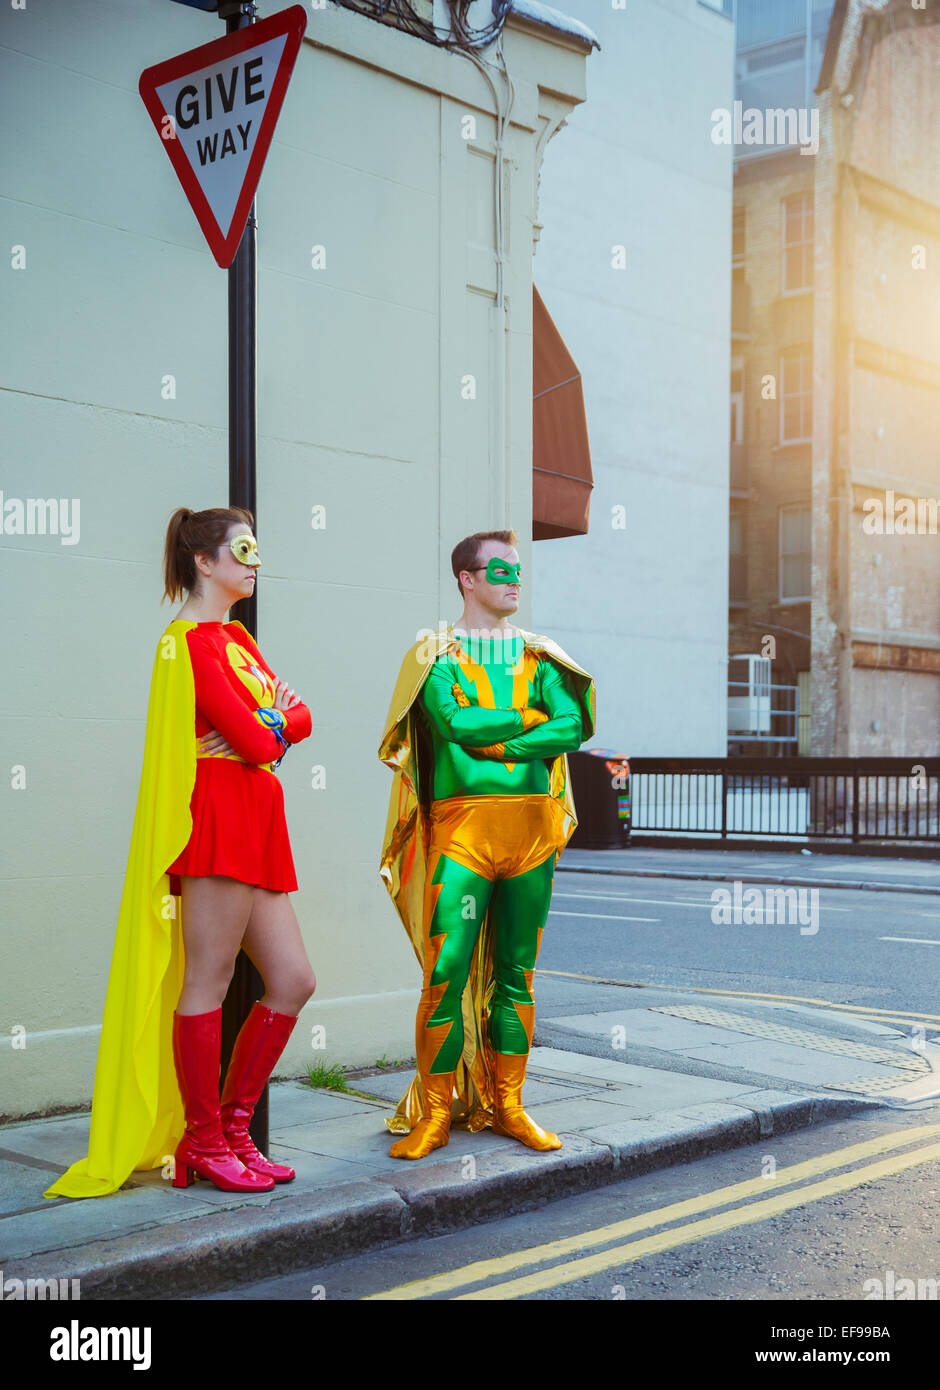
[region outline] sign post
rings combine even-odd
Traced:
[[[257,22],[254,0],[218,0],[218,14],[226,23],[226,36],[145,70],[138,81],[140,94],[178,175],[216,261],[228,274],[229,490],[229,505],[249,509],[256,518],[257,325],[256,242],[257,223],[255,193],[306,24],[306,11],[300,4]],[[224,1076],[238,1032],[263,988],[262,979],[244,952],[240,952],[222,1012],[222,1072]],[[250,1127],[251,1137],[262,1152],[268,1148],[268,1090],[265,1086]],[[253,593],[233,606],[232,612],[257,639],[257,594]],[[196,8],[216,9],[215,0],[185,0]]]
[[[229,504],[249,510],[255,518],[257,535],[256,477],[257,299],[256,268],[257,232],[256,201],[253,195],[234,260],[227,272],[228,308],[229,461]],[[263,981],[249,957],[240,949],[223,1006],[221,1048],[221,1077],[225,1076],[236,1038],[255,1001],[263,996]],[[257,1148],[266,1155],[269,1144],[269,1091],[266,1084],[256,1105],[248,1130]],[[257,582],[249,596],[235,605],[236,613],[230,614],[243,622],[257,641]],[[240,6],[226,17],[227,34],[255,24],[254,7]]]

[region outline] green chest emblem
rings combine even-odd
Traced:
[[[534,682],[537,659],[534,653],[526,651],[523,637],[516,636],[508,640],[471,637],[460,637],[461,648],[458,657],[458,681],[472,701],[484,708],[523,708],[529,705],[534,692]]]

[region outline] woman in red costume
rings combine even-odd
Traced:
[[[251,513],[234,507],[193,512],[180,507],[169,520],[165,548],[165,598],[187,600],[160,640],[154,667],[141,783],[99,1047],[88,1158],[73,1165],[44,1195],[97,1196],[117,1189],[133,1169],[163,1166],[162,1152],[179,1134],[181,1097],[186,1130],[175,1151],[174,1186],[188,1187],[197,1173],[227,1191],[265,1191],[296,1176],[292,1167],[271,1162],[253,1145],[248,1129],[256,1103],[316,983],[288,894],[298,888],[287,831],[282,787],[273,770],[288,747],[311,734],[311,712],[271,670],[242,623],[223,621],[232,605],[253,592],[259,560]],[[241,947],[262,976],[266,988],[238,1034],[220,1094],[221,1006]],[[169,1016],[178,986],[182,956],[182,987],[172,1015],[172,1060]]]
[[[310,709],[267,666],[255,642],[241,625],[222,622],[232,604],[254,592],[257,550],[237,543],[239,536],[253,543],[251,514],[236,508],[195,513],[180,508],[169,521],[165,556],[166,595],[174,601],[185,588],[190,595],[176,618],[198,623],[186,633],[195,680],[196,734],[201,743],[192,800],[193,830],[187,847],[167,871],[181,883],[185,978],[174,1018],[174,1055],[188,1128],[176,1152],[175,1186],[188,1186],[195,1171],[226,1190],[261,1190],[295,1177],[294,1170],[262,1157],[247,1134],[254,1107],[316,983],[288,895],[298,887],[286,827],[282,786],[268,766],[275,751],[311,735]],[[266,993],[252,1009],[237,1038],[219,1101],[218,1092],[222,1006],[241,947],[263,977]],[[267,706],[284,713],[280,735],[256,717],[255,708]],[[245,680],[245,670],[267,687],[264,695]]]

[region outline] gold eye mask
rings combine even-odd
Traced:
[[[242,534],[233,538],[230,543],[231,550],[236,559],[243,564],[254,567],[259,566],[261,562],[255,538],[249,534]]]

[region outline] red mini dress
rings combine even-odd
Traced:
[[[255,642],[238,623],[201,622],[186,632],[194,680],[195,698],[196,777],[190,803],[193,824],[189,842],[169,869],[171,894],[180,894],[179,875],[221,875],[276,891],[296,891],[298,885],[286,825],[282,785],[269,765],[279,758],[283,750],[274,734],[254,711],[259,707],[274,707],[278,680],[264,660]],[[311,735],[312,718],[307,706],[300,702],[284,713],[283,737],[290,745]],[[197,740],[213,729],[222,734],[237,754],[200,755]]]

